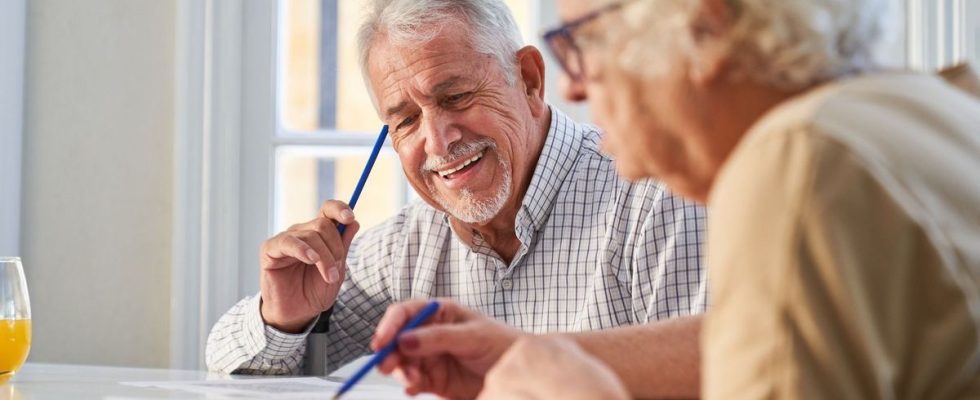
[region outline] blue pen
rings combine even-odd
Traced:
[[[373,355],[369,361],[363,366],[350,378],[346,381],[332,399],[336,400],[349,390],[371,370],[386,358],[397,346],[397,341],[402,334],[417,327],[438,311],[439,303],[434,300],[428,303],[420,312],[403,327],[387,345]]]
[[[375,143],[366,165],[361,175],[350,200],[349,207],[353,210],[359,198],[368,177],[374,165],[381,148],[386,138],[388,131],[388,125],[384,125]],[[341,236],[343,236],[346,226],[343,224],[338,225],[338,230]]]

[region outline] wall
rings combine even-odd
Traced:
[[[23,169],[22,251],[32,302],[34,333],[30,361],[159,367],[168,365],[173,175],[175,2],[160,0],[32,0],[28,3],[26,106]]]

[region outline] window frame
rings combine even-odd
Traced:
[[[257,281],[257,273],[241,274],[246,264],[251,272],[257,268],[258,249],[268,225],[268,203],[269,156],[255,139],[272,129],[271,113],[262,111],[273,105],[271,53],[275,49],[271,34],[275,21],[271,18],[270,1],[229,2],[213,0],[178,0],[175,51],[174,206],[170,325],[171,334],[170,367],[178,369],[204,369],[204,354],[207,334],[217,319],[242,297],[243,278],[251,274]]]

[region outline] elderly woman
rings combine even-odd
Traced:
[[[548,36],[569,77],[565,91],[571,99],[589,99],[597,122],[606,130],[605,149],[617,157],[617,169],[627,178],[658,177],[678,192],[710,206],[707,258],[713,299],[703,332],[703,395],[708,398],[960,398],[980,396],[980,179],[980,102],[933,76],[878,70],[873,51],[885,32],[885,0],[632,0],[589,11],[594,2],[561,0],[562,14],[572,21]],[[609,371],[568,341],[541,338],[514,346],[490,372],[483,395],[487,398],[552,398],[569,381],[579,382],[577,397],[604,397],[625,391]],[[649,365],[649,375],[670,366]]]
[[[626,178],[657,177],[679,193],[710,206],[707,256],[713,296],[702,334],[702,396],[721,399],[758,398],[959,398],[980,396],[980,181],[980,102],[933,76],[880,70],[874,52],[886,32],[886,0],[633,0],[610,2],[560,0],[565,25],[545,36],[566,71],[565,96],[590,101],[595,120],[605,130],[604,149],[616,157],[617,169]],[[481,398],[617,398],[647,395],[638,388],[642,375],[653,379],[677,367],[671,363],[649,362],[643,368],[623,368],[609,353],[638,353],[630,348],[586,346],[566,334],[519,339],[500,359],[478,348],[449,354],[463,366],[496,360],[485,381]],[[635,340],[632,349],[657,346],[658,342]],[[419,385],[418,370],[408,367],[410,385]],[[475,316],[452,321],[466,327]]]

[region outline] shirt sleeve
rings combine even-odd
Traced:
[[[283,333],[265,324],[262,320],[260,312],[260,294],[241,300],[219,319],[209,334],[206,353],[206,363],[210,371],[229,373],[275,375],[296,374],[300,372],[305,351],[305,339],[313,324],[311,323],[305,332],[298,334]]]

